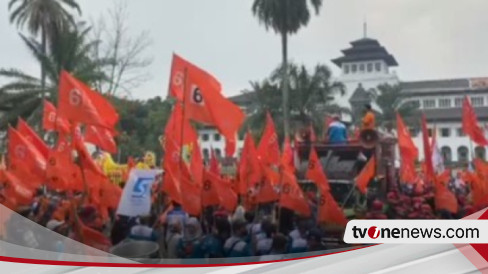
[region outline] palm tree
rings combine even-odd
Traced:
[[[331,80],[331,73],[327,66],[319,64],[314,69],[312,73],[303,65],[299,66],[293,64],[289,64],[288,73],[290,91],[290,111],[291,129],[295,132],[306,126],[312,125],[320,131],[324,123],[324,118],[326,114],[335,113],[345,111],[333,103],[334,97],[337,93],[344,94],[344,84]],[[269,111],[276,123],[284,121],[283,106],[279,102],[283,95],[280,91],[279,84],[282,80],[282,68],[280,67],[273,72],[270,78],[260,83],[255,82],[251,83],[255,98],[252,105],[248,108],[249,113],[248,125],[259,133],[264,127],[265,115]],[[280,128],[276,128],[280,136],[289,136]]]
[[[81,15],[81,9],[75,0],[10,0],[8,7],[9,11],[11,11],[10,18],[10,23],[15,23],[19,29],[23,29],[26,25],[28,31],[34,36],[41,35],[41,45],[42,53],[46,54],[48,42],[51,42],[57,30],[66,28],[69,24],[73,25],[75,22],[72,16],[67,10],[66,8],[75,9]],[[44,89],[46,82],[46,71],[41,62],[41,85]]]
[[[395,85],[383,84],[378,86],[376,90],[374,90],[374,96],[377,104],[382,112],[377,118],[379,126],[396,125],[396,113],[398,112],[402,117],[408,124],[417,124],[417,119],[416,115],[418,110],[418,105],[409,102],[405,102],[404,98],[402,94],[402,89],[400,85]]]
[[[259,22],[263,24],[268,31],[269,27],[281,36],[282,54],[283,79],[282,77],[282,97],[284,124],[284,131],[287,136],[290,132],[288,100],[289,102],[289,94],[288,75],[287,71],[288,65],[288,36],[297,33],[300,28],[308,24],[311,16],[308,2],[318,15],[323,0],[254,0],[252,11],[254,15],[258,18]]]
[[[32,38],[28,38],[21,35],[23,41],[34,57],[45,69],[46,81],[44,85],[40,79],[14,68],[0,69],[0,77],[8,79],[8,83],[0,87],[0,111],[5,111],[7,114],[0,119],[0,128],[4,128],[9,123],[13,123],[18,116],[26,118],[38,118],[40,113],[42,98],[46,95],[51,101],[56,101],[57,97],[57,89],[60,71],[64,69],[88,84],[104,79],[105,75],[96,69],[104,64],[108,64],[111,60],[97,60],[91,59],[91,51],[99,41],[88,41],[87,39],[90,28],[87,28],[82,24],[76,26],[72,26],[67,29],[53,33],[52,41],[46,53],[43,52],[43,46],[39,42]]]

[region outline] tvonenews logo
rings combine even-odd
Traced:
[[[448,243],[488,243],[488,220],[352,220],[347,225],[344,237],[344,241],[351,244],[356,243],[368,244],[373,243],[437,243],[441,244]]]

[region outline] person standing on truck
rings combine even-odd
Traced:
[[[340,120],[339,116],[335,116],[334,115],[333,120],[329,125],[328,130],[328,137],[329,143],[334,144],[343,144],[347,143],[347,131],[346,127]]]
[[[375,115],[372,109],[372,108],[371,104],[366,104],[365,107],[365,114],[362,120],[362,130],[375,130]]]

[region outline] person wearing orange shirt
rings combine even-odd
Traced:
[[[362,130],[374,130],[375,128],[375,115],[370,104],[366,104],[365,107],[365,114],[362,120]]]

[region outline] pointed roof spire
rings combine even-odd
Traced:
[[[367,32],[368,30],[367,19],[365,15],[363,23],[363,35],[364,37],[362,38],[367,38]]]

